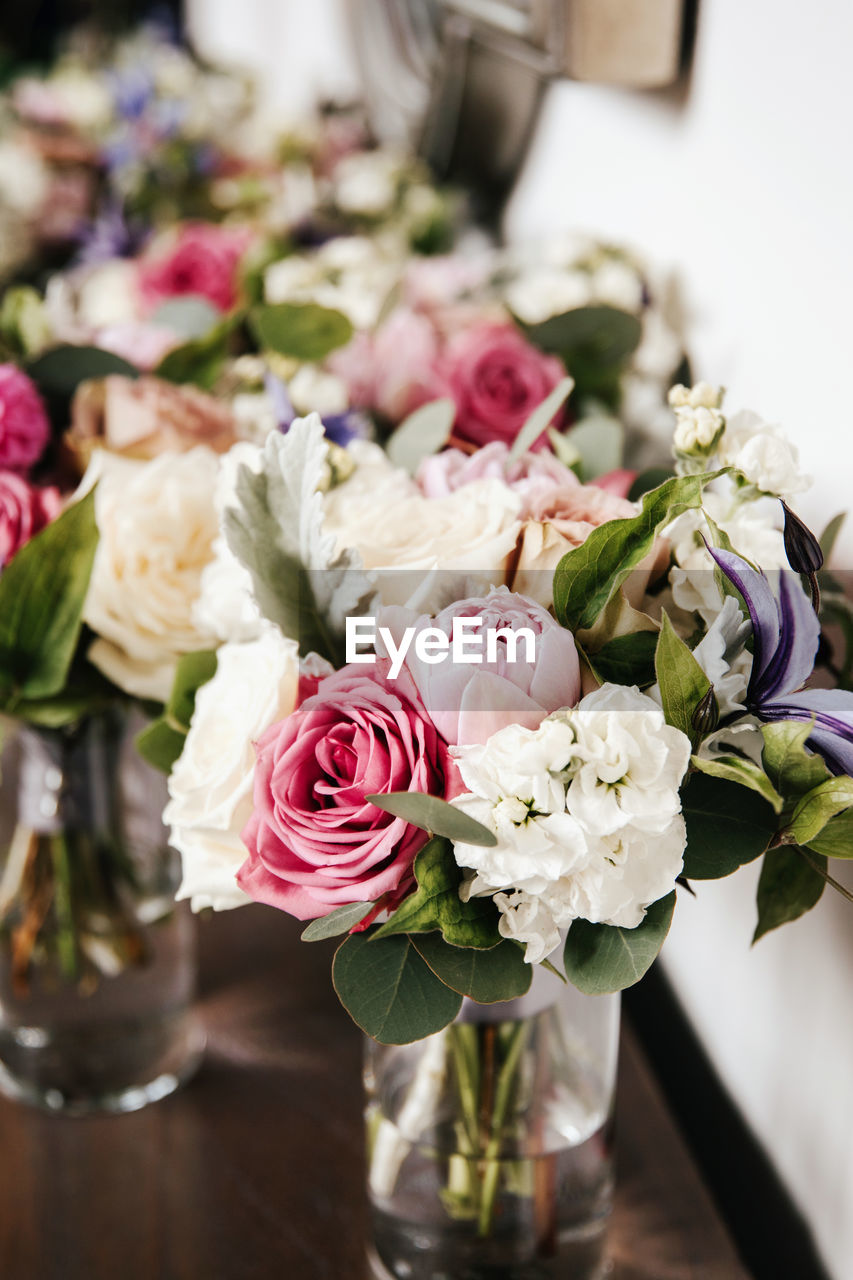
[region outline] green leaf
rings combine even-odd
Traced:
[[[386,451],[392,463],[413,473],[423,459],[436,453],[446,445],[452,429],[457,409],[453,400],[445,398],[432,401],[422,406],[406,417],[386,442]]]
[[[485,950],[449,945],[437,931],[411,938],[412,943],[433,972],[447,987],[482,1004],[502,1002],[523,996],[530,989],[533,967],[525,962],[522,948],[512,941],[504,939],[495,947]]]
[[[186,294],[167,299],[158,306],[150,318],[152,324],[169,329],[179,336],[188,339],[194,339],[203,337],[219,324],[222,313],[203,296],[194,294]]]
[[[228,356],[231,337],[243,322],[244,316],[242,312],[232,312],[202,336],[192,339],[168,352],[160,362],[154,372],[157,377],[178,384],[190,383],[210,391],[223,372]]]
[[[655,655],[655,668],[666,722],[682,731],[695,745],[698,736],[694,720],[695,713],[711,688],[711,683],[688,646],[676,633],[665,610],[662,613],[662,624]]]
[[[789,828],[790,835],[795,843],[802,845],[811,843],[832,818],[853,806],[853,778],[845,776],[837,776],[824,781],[803,796],[796,805]]]
[[[616,636],[593,654],[587,653],[587,659],[600,681],[628,685],[635,684],[642,688],[654,683],[656,678],[655,657],[658,641],[658,631],[641,631],[631,635]]]
[[[733,782],[751,789],[760,795],[770,804],[777,815],[782,812],[784,801],[772,784],[766,773],[751,760],[737,756],[718,756],[711,760],[694,755],[691,760],[692,766],[701,772],[713,777]]]
[[[777,822],[772,806],[759,794],[733,782],[699,773],[691,776],[682,794],[682,809],[687,831],[687,844],[684,856],[684,875],[689,879],[714,879],[726,876],[764,853],[777,830]]]
[[[652,491],[667,481],[673,478],[673,472],[672,468],[657,467],[648,469],[638,474],[627,495],[630,501],[638,501],[647,493]]]
[[[41,699],[54,696],[64,689],[81,631],[82,616],[98,539],[94,510],[94,489],[50,524],[19,551],[0,576],[0,697],[6,698],[6,710],[15,711],[8,698]]]
[[[509,461],[522,457],[536,442],[546,430],[571,393],[574,383],[572,377],[564,377],[553,389],[543,402],[534,409],[518,432],[509,452]]]
[[[623,366],[639,345],[642,329],[640,320],[630,313],[607,305],[595,305],[575,308],[536,324],[521,324],[529,340],[540,349],[559,355],[582,386],[599,381],[604,371]]]
[[[829,562],[839,534],[847,516],[847,512],[840,512],[828,522],[821,535],[819,540],[825,563]]]
[[[70,398],[81,382],[117,374],[131,378],[139,377],[139,370],[126,360],[112,352],[89,346],[59,345],[45,351],[27,364],[27,372],[44,394],[51,397]]]
[[[621,422],[612,416],[600,412],[583,418],[574,425],[567,434],[567,443],[576,450],[581,481],[587,483],[622,466],[626,430]]]
[[[379,938],[401,934],[429,933],[439,929],[447,942],[457,947],[488,949],[498,945],[501,939],[498,929],[498,911],[490,897],[472,898],[464,903],[458,894],[463,874],[455,861],[451,848],[443,838],[433,838],[417,855],[413,866],[418,888],[404,900],[391,917],[374,932],[373,936]]]
[[[566,973],[570,981],[585,994],[600,995],[622,990],[633,985],[643,977],[659,953],[670,927],[676,899],[675,891],[649,906],[643,921],[634,930],[576,920],[569,929],[564,952]]]
[[[301,940],[308,942],[319,941],[349,933],[352,928],[359,923],[374,909],[376,904],[372,902],[363,902],[343,906],[320,918],[311,921],[301,934]]]
[[[394,792],[390,793],[367,795],[365,799],[380,808],[434,835],[445,837],[453,841],[493,848],[497,843],[496,836],[484,826],[456,807],[436,797],[420,792]]]
[[[853,859],[853,811],[848,810],[831,818],[819,833],[807,842],[807,848],[828,858]]]
[[[798,798],[810,791],[830,776],[827,766],[821,757],[807,749],[806,743],[812,731],[812,724],[795,721],[780,721],[760,725],[764,743],[761,762],[776,791],[786,799]]]
[[[602,610],[615,592],[650,551],[658,531],[683,512],[701,506],[703,488],[712,480],[725,473],[725,469],[713,473],[673,478],[645,496],[642,511],[635,517],[608,522],[593,531],[581,546],[567,553],[558,564],[554,578],[554,609],[559,621],[574,632],[592,627]]]
[[[825,879],[808,862],[796,846],[782,846],[769,851],[764,858],[757,891],[758,923],[753,938],[754,943],[770,931],[803,915],[815,905],[823,893]],[[818,858],[824,866],[826,859]]]
[[[253,307],[249,317],[250,328],[261,347],[304,361],[316,362],[322,360],[334,350],[349,342],[353,334],[352,324],[343,313],[312,303],[285,303]]]
[[[138,734],[135,740],[136,748],[145,760],[155,768],[168,774],[181,753],[191,721],[198,689],[212,678],[216,671],[217,657],[215,651],[197,651],[182,656],[177,663],[171,694],[163,714]]]
[[[4,291],[0,305],[0,337],[10,344],[16,356],[26,356],[42,351],[52,340],[51,326],[46,314],[45,304],[40,294],[31,285],[11,286]]]
[[[348,936],[335,953],[332,972],[334,986],[340,1000],[355,1022],[371,1037],[383,1044],[404,1044],[419,1040],[442,1029],[454,1020],[461,1007],[462,997],[442,983],[425,962],[407,937],[377,938],[366,932]]]

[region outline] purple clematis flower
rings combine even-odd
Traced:
[[[836,774],[853,774],[853,693],[844,690],[802,689],[803,684],[812,673],[820,636],[820,624],[796,573],[781,572],[778,599],[767,578],[736,554],[709,547],[710,553],[725,575],[741,594],[749,611],[754,637],[753,665],[746,697],[747,710],[764,721],[785,721],[814,722],[808,742]]]
[[[363,438],[367,430],[367,425],[362,415],[352,409],[341,413],[320,416],[327,438],[337,445],[344,447],[355,438]],[[272,402],[273,408],[279,428],[283,433],[287,432],[297,416],[289,396],[285,383],[273,374],[267,373],[264,380],[266,390]]]

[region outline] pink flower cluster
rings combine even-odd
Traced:
[[[153,311],[161,303],[171,298],[188,295],[202,296],[222,312],[230,310],[237,302],[239,262],[252,242],[252,232],[244,227],[234,227],[202,222],[189,222],[182,225],[166,247],[157,246],[139,262],[139,284],[141,296],[148,311]]]
[[[300,919],[317,918],[340,906],[363,902],[392,906],[413,887],[413,858],[428,839],[425,832],[369,803],[368,796],[406,790],[450,799],[462,788],[448,748],[460,742],[483,742],[497,729],[513,722],[536,727],[548,713],[576,703],[580,695],[580,670],[574,639],[544,609],[502,588],[484,599],[461,601],[432,619],[386,610],[384,622],[436,627],[450,636],[454,617],[480,616],[485,627],[531,628],[541,645],[535,661],[508,662],[505,646],[494,660],[475,667],[447,662],[438,667],[411,661],[393,682],[381,657],[374,667],[347,666],[321,680],[292,714],[266,731],[257,745],[253,814],[242,836],[249,853],[237,881],[250,897],[280,908]]]
[[[0,568],[7,564],[18,550],[59,513],[60,499],[58,489],[37,487],[29,482],[26,475],[43,454],[50,438],[50,425],[44,405],[31,379],[13,364],[1,364],[0,369]]]
[[[53,487],[35,487],[15,472],[0,470],[0,568],[6,565],[27,542],[59,514],[61,502],[59,490]]]

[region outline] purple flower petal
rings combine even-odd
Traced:
[[[746,603],[752,624],[754,639],[754,652],[753,671],[750,683],[750,691],[761,680],[779,645],[780,639],[780,627],[779,608],[771,587],[764,574],[754,569],[738,555],[707,545],[711,555],[725,575],[740,593]]]
[[[780,575],[778,607],[780,624],[780,638],[777,647],[760,675],[751,681],[751,697],[758,703],[792,692],[802,686],[812,672],[820,637],[820,624],[809,598],[804,592],[798,574],[782,571]]]

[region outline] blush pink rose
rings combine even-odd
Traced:
[[[496,439],[511,444],[529,416],[565,375],[565,368],[558,358],[543,353],[529,343],[516,328],[508,324],[490,324],[464,331],[448,342],[439,370],[457,407],[455,434],[459,439],[478,447]]]
[[[50,438],[50,426],[44,405],[32,380],[13,364],[0,364],[0,468],[25,472],[40,458]]]
[[[366,676],[361,668],[349,666],[323,681],[317,693],[301,704],[289,717],[267,730],[258,743],[254,782],[254,812],[242,836],[250,854],[237,875],[238,884],[252,899],[273,905],[302,920],[320,917],[343,905],[389,897],[395,902],[413,884],[412,860],[428,838],[426,833],[367,802],[366,795],[402,791],[422,792],[445,797],[453,768],[447,749],[421,707],[395,691],[393,683]]]
[[[627,498],[638,475],[638,471],[626,469],[616,469],[595,478],[595,487],[604,490],[621,498]]]
[[[329,361],[329,368],[346,382],[352,407],[380,413],[396,424],[421,405],[446,393],[438,371],[440,343],[433,325],[427,317],[401,307],[373,334],[359,333],[346,347],[332,355]]]
[[[531,503],[545,499],[556,490],[581,485],[576,475],[548,451],[528,452],[515,459],[510,459],[510,447],[502,441],[493,441],[472,454],[451,447],[420,462],[415,478],[423,494],[432,499],[445,497],[454,491],[478,480],[493,478],[501,481],[522,499],[521,518],[528,518]]]
[[[205,298],[223,312],[231,309],[237,301],[237,268],[252,239],[251,231],[243,227],[233,227],[201,222],[190,222],[182,225],[166,248],[156,247],[139,262],[139,284],[142,297],[149,310],[153,310],[161,303],[171,298],[184,295],[197,295]]]
[[[483,744],[500,729],[514,723],[536,729],[547,714],[577,704],[581,689],[579,661],[573,635],[555,621],[546,608],[500,587],[484,597],[458,601],[433,618],[424,617],[414,620],[407,609],[387,608],[381,612],[378,625],[388,627],[399,643],[404,627],[414,625],[417,631],[435,628],[451,638],[455,618],[480,618],[482,627],[466,641],[467,654],[480,653],[484,661],[475,664],[453,660],[452,653],[441,663],[424,662],[417,656],[413,641],[407,653],[406,667],[431,720],[449,745]],[[486,661],[485,636],[490,629],[518,632],[524,627],[534,634],[534,653],[529,656],[523,636],[512,652],[505,637],[498,638],[496,660]]]
[[[33,486],[14,472],[0,470],[0,567],[5,566],[21,548],[59,513],[61,502],[59,490],[53,487],[40,488]]]

